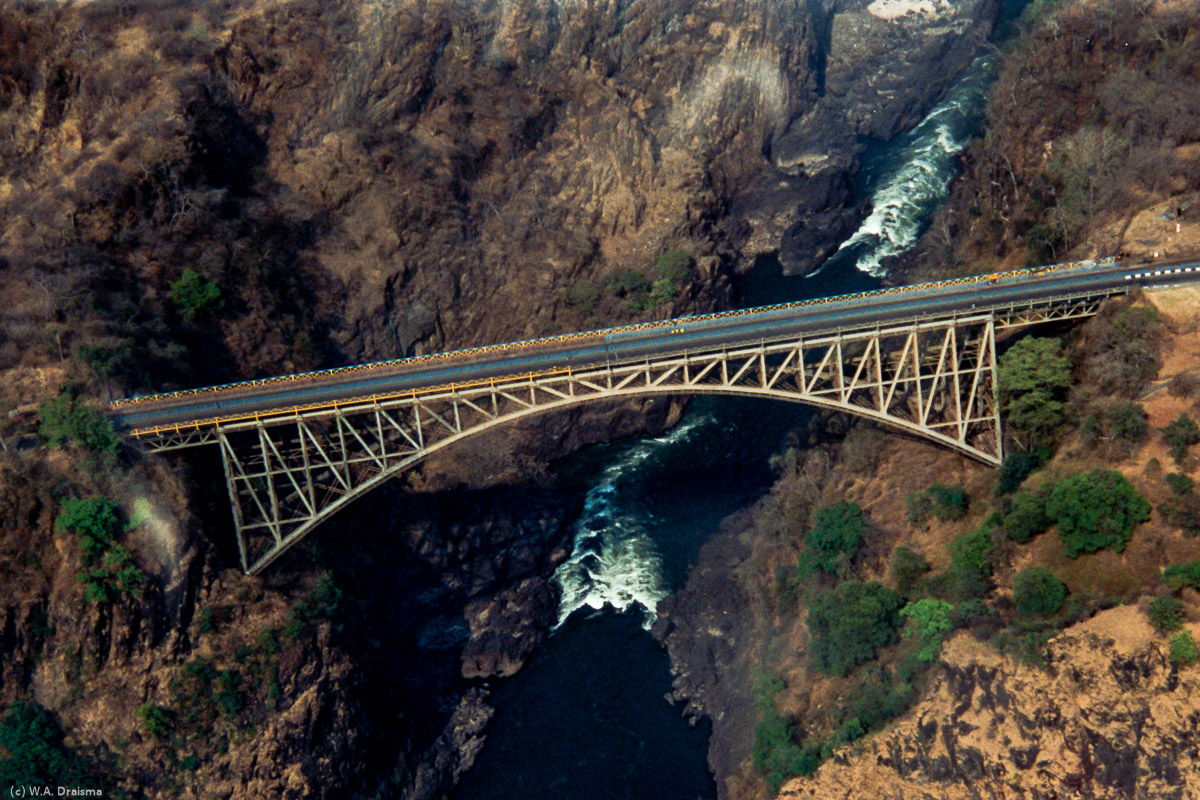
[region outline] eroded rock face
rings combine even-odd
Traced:
[[[1103,800],[1195,797],[1200,788],[1196,766],[1200,745],[1200,675],[1195,668],[1178,669],[1169,662],[1165,640],[1155,636],[1139,608],[1126,606],[1106,611],[1056,637],[1048,646],[1045,671],[1019,665],[964,634],[947,644],[934,682],[919,704],[892,728],[833,758],[811,778],[786,783],[779,797],[830,800],[864,797],[942,800],[1088,797]]]

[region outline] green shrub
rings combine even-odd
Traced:
[[[265,627],[259,630],[257,638],[258,648],[263,655],[269,658],[278,654],[280,650],[280,643],[277,631],[271,627]]]
[[[807,624],[812,636],[810,651],[816,668],[832,674],[846,675],[857,665],[875,658],[879,649],[897,641],[898,612],[904,602],[897,593],[877,582],[846,581],[829,591],[816,594],[810,602]]]
[[[943,521],[951,521],[960,519],[966,515],[969,504],[969,497],[961,486],[949,487],[934,483],[922,492],[913,492],[906,499],[907,515],[910,522],[920,525],[927,521],[930,516],[934,516]]]
[[[1027,543],[1048,529],[1051,523],[1045,509],[1045,499],[1037,492],[1021,492],[1013,497],[1010,509],[1003,515],[1002,528],[1009,538],[1019,543]]]
[[[998,389],[1006,422],[1012,430],[1023,433],[1035,440],[1046,438],[1065,420],[1065,412],[1062,400],[1071,384],[1070,368],[1067,359],[1061,354],[1061,341],[1056,338],[1025,337],[1007,350],[1000,360],[998,372]]]
[[[650,287],[650,280],[643,274],[635,270],[624,269],[606,275],[601,279],[605,286],[619,298],[623,298],[648,292]]]
[[[120,450],[120,441],[108,419],[82,402],[78,397],[68,391],[44,400],[39,406],[39,436],[48,447],[60,448],[70,444],[78,447],[100,459],[103,466],[114,464]]]
[[[0,787],[65,786],[82,789],[101,789],[90,764],[84,757],[69,750],[63,744],[63,732],[54,717],[45,709],[33,703],[15,702],[0,719]]]
[[[124,596],[137,596],[140,592],[140,585],[147,581],[144,573],[134,564],[128,551],[120,545],[112,545],[103,555],[98,565],[80,573],[76,578],[85,585],[85,598],[90,602],[114,602]]]
[[[1188,494],[1194,489],[1194,481],[1186,475],[1178,473],[1170,473],[1165,476],[1165,480],[1174,495],[1181,496]]]
[[[1197,662],[1200,657],[1200,652],[1189,631],[1183,631],[1174,636],[1169,640],[1170,652],[1169,658],[1173,664],[1181,668],[1189,666]]]
[[[1028,615],[1048,615],[1057,613],[1061,608],[1068,594],[1067,587],[1055,576],[1047,570],[1039,566],[1031,566],[1022,570],[1015,575],[1013,583],[1013,597],[1015,606],[1020,613]]]
[[[914,635],[919,638],[920,648],[917,656],[920,661],[931,662],[936,660],[941,644],[945,637],[954,627],[955,607],[949,603],[941,600],[927,598],[910,603],[900,610],[900,616],[912,622],[912,627],[906,628],[905,635]]]
[[[106,380],[128,371],[135,366],[133,354],[128,345],[124,344],[109,346],[80,344],[76,351],[78,358],[87,364],[98,377]]]
[[[909,522],[915,525],[923,526],[933,514],[933,503],[927,492],[914,490],[906,496],[906,515]]]
[[[945,521],[955,521],[963,518],[967,512],[970,500],[964,489],[960,486],[949,487],[934,483],[926,490],[933,503],[933,513],[939,519]]]
[[[231,718],[236,716],[245,707],[245,694],[240,690],[241,676],[237,670],[223,670],[218,677],[215,698],[218,708],[223,715]]]
[[[61,510],[55,521],[55,529],[73,532],[79,535],[86,563],[94,563],[114,542],[116,536],[123,530],[120,507],[110,499],[101,496],[87,499],[66,498],[62,501]]]
[[[1121,473],[1112,470],[1097,469],[1084,473],[1079,473],[1066,478],[1056,484],[1047,495],[1045,508],[1047,515],[1057,527],[1069,558],[1107,548],[1122,552],[1130,537],[1135,526],[1149,519],[1150,505]]]
[[[993,569],[991,558],[994,544],[990,526],[986,524],[975,531],[957,538],[952,543],[952,557],[950,570],[953,596],[960,602],[984,597],[991,589],[990,579]]]
[[[930,565],[920,554],[905,546],[899,546],[893,553],[890,570],[893,579],[902,594],[908,594],[913,590],[922,576],[929,571]]]
[[[1190,447],[1200,442],[1200,427],[1187,413],[1182,413],[1176,420],[1161,429],[1162,436],[1168,447],[1173,459],[1178,463],[1182,461]]]
[[[219,287],[201,275],[191,267],[184,269],[180,278],[169,284],[169,297],[186,320],[192,321],[223,308],[224,304]]]
[[[677,295],[678,291],[675,285],[669,280],[665,278],[661,278],[654,281],[650,290],[648,297],[648,301],[655,306],[664,304],[670,301]]]
[[[1162,579],[1170,588],[1176,590],[1187,587],[1192,588],[1200,588],[1200,560],[1167,566],[1163,571]]]
[[[1147,608],[1147,616],[1152,625],[1161,633],[1166,633],[1177,630],[1181,627],[1184,617],[1184,607],[1182,602],[1175,597],[1167,596],[1153,598]]]
[[[853,502],[840,501],[832,505],[818,509],[814,515],[812,527],[805,537],[805,543],[810,549],[809,560],[814,567],[827,573],[840,576],[845,574],[861,546],[862,535],[866,527],[861,508]]]
[[[849,701],[841,709],[839,724],[828,744],[822,750],[824,754],[836,748],[850,743],[879,728],[908,709],[915,697],[915,691],[909,682],[876,665],[864,669],[863,674],[848,693]]]
[[[169,736],[172,727],[173,715],[168,709],[148,702],[138,708],[137,712],[146,730],[154,739],[163,740]]]
[[[1011,453],[1005,458],[997,472],[997,478],[994,493],[998,496],[1009,494],[1017,490],[1025,479],[1047,461],[1050,455],[1049,450],[1040,449],[1032,453],[1022,452]]]
[[[186,771],[195,771],[200,767],[201,761],[197,755],[188,755],[180,760],[179,764],[180,768]]]
[[[794,775],[811,774],[819,763],[819,753],[813,763],[814,754],[805,751],[793,741],[794,730],[791,722],[782,716],[775,707],[774,698],[785,686],[777,676],[763,673],[756,676],[754,705],[761,715],[760,721],[756,726],[752,757],[755,768],[764,775],[773,793],[777,793],[783,782]]]
[[[338,626],[337,618],[340,612],[343,598],[343,593],[330,575],[323,575],[313,585],[302,600],[298,601],[292,608],[288,624],[284,630],[285,636],[293,640],[305,631],[310,624],[321,621],[332,621]]]
[[[682,287],[690,278],[694,262],[691,256],[683,250],[672,249],[664,252],[658,256],[653,268],[654,273],[661,279],[676,287]]]

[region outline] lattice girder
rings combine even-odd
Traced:
[[[531,416],[582,403],[650,395],[713,393],[778,399],[846,411],[948,446],[986,463],[998,464],[1003,456],[995,389],[995,323],[989,314],[975,317],[703,351],[689,352],[631,363],[493,381],[396,398],[363,397],[332,409],[292,413],[221,426],[215,435],[220,444],[244,570],[257,573],[332,514],[383,481],[458,440]],[[179,446],[165,440],[162,449]]]

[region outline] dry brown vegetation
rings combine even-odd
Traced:
[[[914,277],[985,272],[1096,255],[1189,255],[1200,251],[1200,105],[1195,101],[1200,65],[1193,55],[1200,46],[1200,13],[1194,3],[1152,0],[1077,0],[1053,6],[1003,60],[999,80],[990,95],[984,135],[972,143],[964,155],[965,172],[906,268]]]

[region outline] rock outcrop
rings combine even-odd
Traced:
[[[1077,797],[1116,800],[1141,797],[1183,800],[1200,792],[1197,764],[1200,741],[1200,670],[1175,667],[1169,660],[1165,641],[1155,635],[1139,608],[1127,606],[1106,611],[1056,637],[1047,647],[1045,669],[1022,666],[963,633],[946,645],[936,674],[921,703],[893,728],[823,766],[811,779],[786,784],[779,796],[791,800],[849,800],[867,795],[887,800],[1005,800]]]

